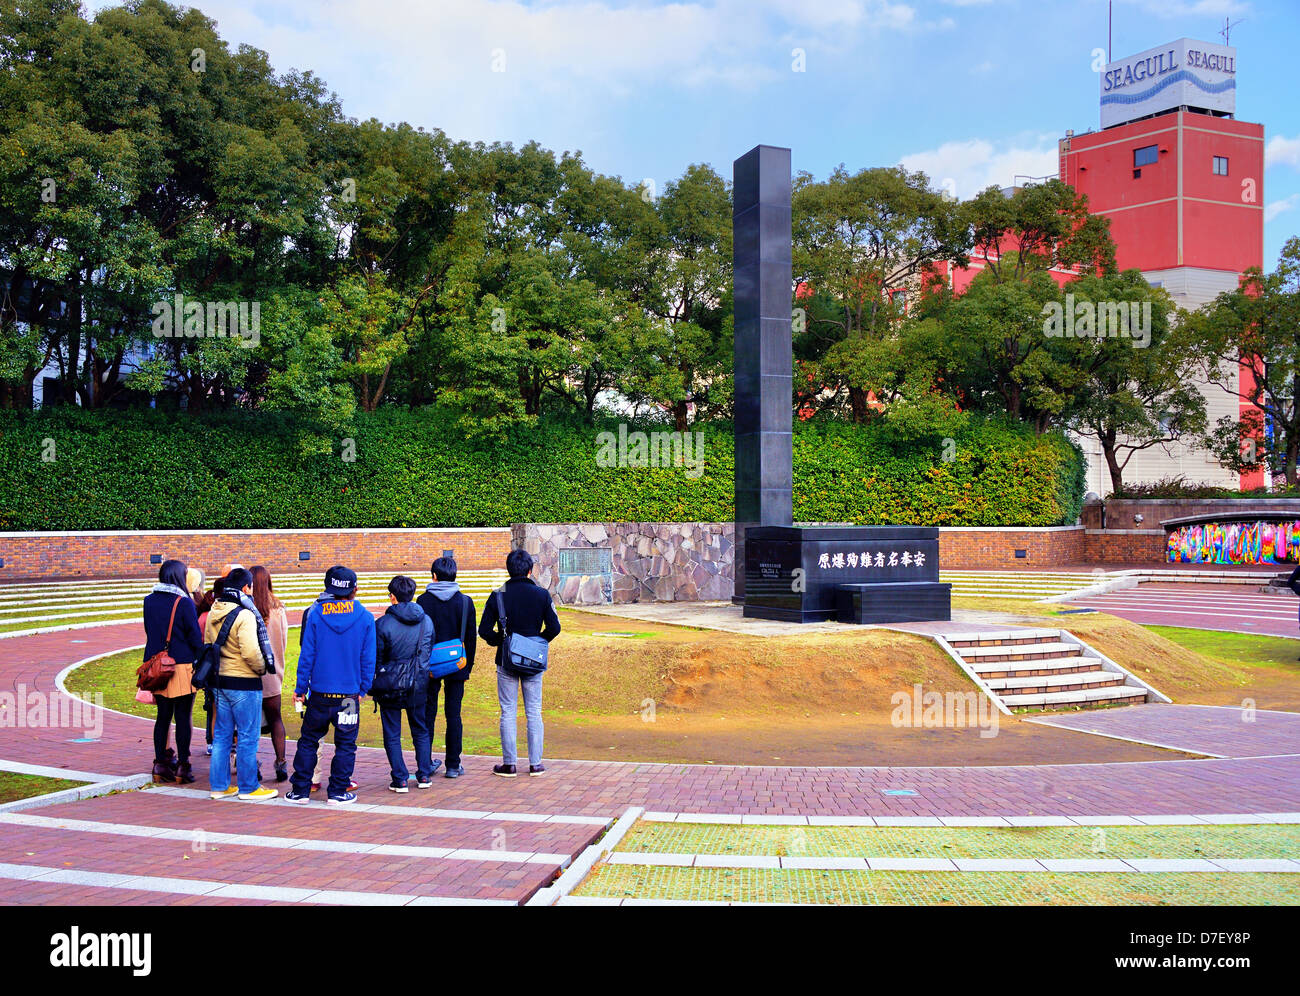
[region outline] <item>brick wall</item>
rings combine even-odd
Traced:
[[[421,577],[443,549],[453,549],[463,570],[501,569],[512,544],[511,528],[451,530],[421,529],[189,532],[0,533],[0,581],[93,577],[155,577],[158,565],[150,564],[150,554],[179,558],[212,574],[228,562],[261,563],[276,572],[324,571],[337,562],[361,571],[405,571]],[[1087,563],[1144,563],[1165,561],[1165,534],[1154,511],[1138,529],[1104,529],[1086,526],[1027,528],[940,528],[940,562],[944,570],[1044,570]],[[650,527],[676,528],[674,524],[635,524],[650,536]],[[729,536],[730,524],[711,524],[719,534]],[[729,557],[720,574],[730,582],[732,571]],[[514,542],[521,542],[526,527],[517,526]],[[300,550],[312,553],[309,561],[298,560]],[[1024,558],[1016,558],[1016,550],[1025,550]]]
[[[1138,564],[1153,562],[1166,563],[1167,532],[1158,527],[1154,529],[1111,530],[1087,529],[1086,561],[1091,563]]]
[[[261,564],[273,572],[324,571],[337,562],[359,571],[405,571],[422,577],[444,549],[453,549],[461,570],[501,569],[512,544],[510,528],[449,530],[428,529],[189,532],[184,531],[55,533],[0,533],[0,581],[87,577],[155,577],[159,566],[149,563],[152,555],[180,559],[213,575],[226,563]],[[301,551],[310,552],[310,561],[299,561]]]
[[[939,553],[941,570],[1019,569],[1030,571],[1082,563],[1088,559],[1085,548],[1088,537],[1083,526],[1018,528],[939,528]],[[1018,549],[1025,552],[1023,559],[1016,556]]]

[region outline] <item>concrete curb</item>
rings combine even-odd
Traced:
[[[585,849],[574,860],[553,885],[539,890],[525,902],[524,906],[555,906],[560,899],[569,895],[588,875],[598,860],[610,852],[621,840],[644,812],[643,807],[629,807],[602,838]]]
[[[46,794],[18,800],[0,805],[0,812],[12,812],[69,802],[73,802],[118,792],[135,790],[152,783],[152,775],[145,773],[108,780]]]

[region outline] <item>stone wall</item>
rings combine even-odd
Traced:
[[[234,530],[222,532],[189,532],[185,531],[0,533],[0,581],[75,578],[132,578],[157,577],[158,565],[151,562],[151,556],[180,559],[213,575],[226,563],[261,564],[274,572],[324,571],[337,562],[359,571],[402,571],[424,578],[432,561],[446,549],[452,549],[462,570],[502,569],[512,543],[509,528],[482,529],[269,530]],[[311,554],[308,562],[298,559],[302,552]]]
[[[562,604],[619,604],[644,601],[723,601],[731,599],[734,588],[734,525],[730,523],[625,523],[605,522],[570,524],[517,524],[512,527],[514,545],[528,551],[534,557],[534,581],[546,587]],[[610,549],[610,575],[559,574],[559,554],[562,549]]]

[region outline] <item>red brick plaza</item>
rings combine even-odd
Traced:
[[[1247,723],[1236,709],[1160,705],[1042,719],[1100,735],[1124,737],[1211,756],[1201,759],[1126,763],[1004,767],[804,768],[676,765],[554,760],[545,778],[493,779],[488,758],[468,758],[462,780],[436,779],[432,790],[399,796],[387,792],[388,770],[382,751],[362,748],[358,760],[359,805],[346,809],[208,801],[205,757],[196,758],[196,786],[131,792],[0,814],[0,902],[68,904],[375,903],[432,904],[449,901],[523,902],[545,885],[630,806],[661,813],[764,816],[773,822],[824,822],[863,817],[906,824],[1014,822],[1019,818],[1059,818],[1083,824],[1151,815],[1194,823],[1209,814],[1246,823],[1300,813],[1300,714],[1258,712]],[[69,776],[105,779],[140,774],[149,755],[151,724],[142,719],[109,712],[98,741],[79,744],[80,730],[0,728],[0,765],[62,770]],[[34,689],[57,696],[56,676],[79,660],[139,643],[135,623],[3,640],[0,690]]]

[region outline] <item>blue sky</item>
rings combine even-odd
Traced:
[[[635,183],[650,178],[659,190],[692,162],[706,162],[729,178],[731,161],[758,142],[792,147],[795,168],[821,176],[842,162],[851,169],[903,162],[967,198],[988,184],[1008,185],[1016,174],[1040,176],[1056,169],[1056,141],[1068,129],[1098,128],[1098,83],[1093,50],[1107,46],[1106,0],[694,0],[660,3],[607,0],[205,0],[197,6],[217,21],[223,38],[267,50],[276,69],[312,69],[338,93],[348,115],[441,128],[452,138],[522,143],[534,138],[555,151],[580,149],[591,167]],[[1113,50],[1116,59],[1184,36],[1218,42],[1225,16],[1236,22],[1230,40],[1237,49],[1237,116],[1267,127],[1265,266],[1272,269],[1285,238],[1300,233],[1300,86],[1296,79],[1300,10],[1298,0],[1115,0]],[[803,72],[794,71],[796,48],[803,51]]]

